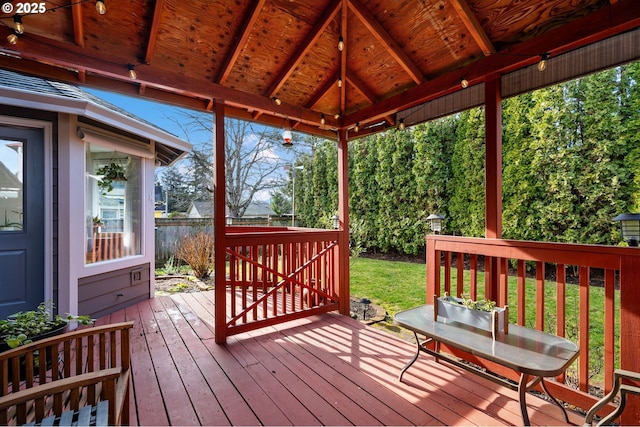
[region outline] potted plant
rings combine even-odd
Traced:
[[[9,350],[29,343],[65,332],[69,323],[73,321],[83,325],[93,324],[93,320],[88,316],[84,316],[68,315],[64,318],[59,315],[51,316],[50,306],[52,309],[52,304],[46,304],[43,302],[34,310],[17,313],[4,320],[0,320],[0,352]],[[47,349],[45,358],[47,369],[50,368],[53,358],[50,349]],[[20,378],[24,379],[26,371],[26,361],[22,358],[20,369]],[[33,367],[35,372],[39,367],[39,357],[34,357],[33,362]],[[9,369],[9,378],[12,374],[12,368],[10,364]]]
[[[460,299],[446,294],[442,297],[438,297],[434,296],[434,320],[437,321],[439,316],[444,322],[456,322],[479,329],[491,332],[494,339],[497,333],[501,331],[508,334],[508,306],[502,307],[497,307],[495,302],[485,299],[476,301],[472,300],[468,295],[463,294]]]
[[[52,304],[47,304],[42,301],[35,310],[15,313],[4,320],[0,320],[0,351],[4,351],[44,338],[63,332],[69,323],[73,321],[83,325],[88,325],[93,323],[93,319],[85,315],[78,316],[69,314],[65,317],[58,315],[52,317],[51,312]]]
[[[113,190],[113,181],[126,181],[126,171],[124,166],[118,163],[112,161],[108,164],[99,168],[95,173],[102,178],[98,182],[98,186],[102,189],[102,193],[105,195],[109,192]]]

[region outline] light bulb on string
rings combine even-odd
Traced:
[[[15,28],[15,33],[18,34],[23,34],[24,32],[24,26],[22,22],[22,18],[20,15],[16,14],[13,17]]]
[[[137,74],[135,70],[135,66],[132,64],[127,64],[128,71],[129,75],[129,77],[133,80],[137,79]]]
[[[104,1],[105,0],[96,0],[96,10],[100,15],[104,15],[106,12],[106,7]]]
[[[541,58],[537,66],[537,67],[539,71],[543,71],[546,69],[547,65],[547,61],[549,58],[549,54],[547,53],[545,53],[541,55]]]

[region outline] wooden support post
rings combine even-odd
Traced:
[[[339,194],[338,213],[340,224],[338,243],[339,247],[338,277],[339,301],[339,313],[349,315],[350,309],[349,258],[350,260],[349,236],[348,180],[348,142],[345,129],[339,131],[338,138],[338,187]]]
[[[620,368],[631,371],[640,372],[640,359],[637,355],[638,343],[640,343],[640,288],[637,283],[640,276],[640,254],[623,256],[621,261],[620,288],[620,311]],[[630,395],[620,419],[620,425],[640,425],[640,397]],[[630,249],[634,251],[639,251],[635,248]]]
[[[501,80],[500,75],[489,77],[485,82],[485,137],[486,141],[485,150],[485,238],[502,238],[502,141],[501,118]],[[492,258],[490,282],[486,286],[488,297],[493,300],[498,300],[499,267],[497,258]]]
[[[214,262],[215,300],[215,342],[223,345],[226,341],[226,297],[226,197],[225,174],[225,140],[224,117],[224,102],[216,99],[214,107],[213,135],[214,139],[214,217],[213,221],[215,245]]]

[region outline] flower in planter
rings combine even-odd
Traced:
[[[470,309],[489,312],[493,311],[496,307],[496,302],[490,300],[484,299],[479,300],[475,301],[471,299],[469,294],[462,294],[460,299],[454,298],[447,295],[445,297],[445,301],[454,304],[462,305]]]
[[[10,348],[15,348],[21,345],[28,344],[39,337],[62,328],[72,321],[85,325],[93,324],[93,319],[85,315],[80,316],[67,314],[64,318],[59,315],[52,317],[50,307],[52,308],[52,304],[47,304],[42,301],[35,310],[22,312],[17,313],[4,320],[0,320],[0,345],[4,344]]]

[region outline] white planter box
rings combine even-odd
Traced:
[[[502,331],[508,334],[508,306],[502,307],[497,307],[491,312],[471,309],[461,305],[462,299],[446,295],[443,297],[434,297],[434,321],[457,322],[490,332],[494,338],[497,333]]]

